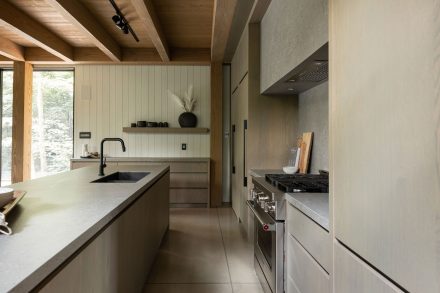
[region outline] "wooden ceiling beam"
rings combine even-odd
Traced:
[[[1,55],[15,61],[24,61],[24,48],[20,46],[6,38],[0,37],[0,55]]]
[[[234,14],[237,3],[237,0],[215,0],[214,4],[213,21],[212,31],[211,46],[211,60],[214,62],[222,62],[224,58],[226,48],[228,39],[232,24]]]
[[[152,0],[131,0],[132,5],[134,6],[139,16],[142,21],[144,28],[147,30],[148,34],[161,58],[165,62],[170,62],[170,51],[164,34],[158,18],[153,5]]]
[[[100,50],[97,48],[75,48],[74,53],[74,58],[73,63],[80,64],[164,64],[187,65],[210,65],[210,49],[175,48],[171,50],[171,60],[165,63],[154,48],[122,48],[122,60],[118,62],[113,61]],[[29,47],[25,49],[25,59],[32,64],[63,64],[64,62],[59,58],[38,47]]]
[[[67,20],[91,39],[93,43],[113,61],[120,61],[122,57],[121,49],[119,45],[97,20],[95,16],[79,1],[65,0],[45,0],[53,7]]]
[[[16,33],[32,42],[36,45],[44,49],[67,62],[71,62],[73,59],[73,47],[30,16],[7,1],[0,1],[0,24],[4,25]]]

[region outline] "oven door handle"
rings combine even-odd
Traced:
[[[266,213],[258,206],[255,206],[253,201],[249,200],[246,201],[246,202],[248,206],[252,211],[256,218],[262,226],[264,231],[275,231],[276,229],[276,222]]]

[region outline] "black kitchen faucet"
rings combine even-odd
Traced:
[[[104,168],[106,167],[104,155],[104,151],[103,149],[105,140],[106,141],[117,141],[121,142],[123,152],[127,151],[126,150],[125,144],[123,140],[120,138],[104,138],[103,140],[102,138],[100,149],[100,157],[99,174],[97,175],[102,176],[104,176]]]

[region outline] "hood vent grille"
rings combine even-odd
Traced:
[[[320,82],[328,78],[328,61],[326,60],[318,60],[313,62],[310,66],[300,73],[293,76],[287,81],[291,82]]]
[[[308,57],[294,68],[287,73],[280,79],[265,90],[263,92],[264,95],[281,95],[289,96],[295,94],[299,94],[308,90],[328,80],[329,63],[328,59],[328,43],[326,43]]]

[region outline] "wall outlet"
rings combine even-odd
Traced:
[[[187,144],[186,143],[182,143],[181,148],[181,150],[187,150]]]

